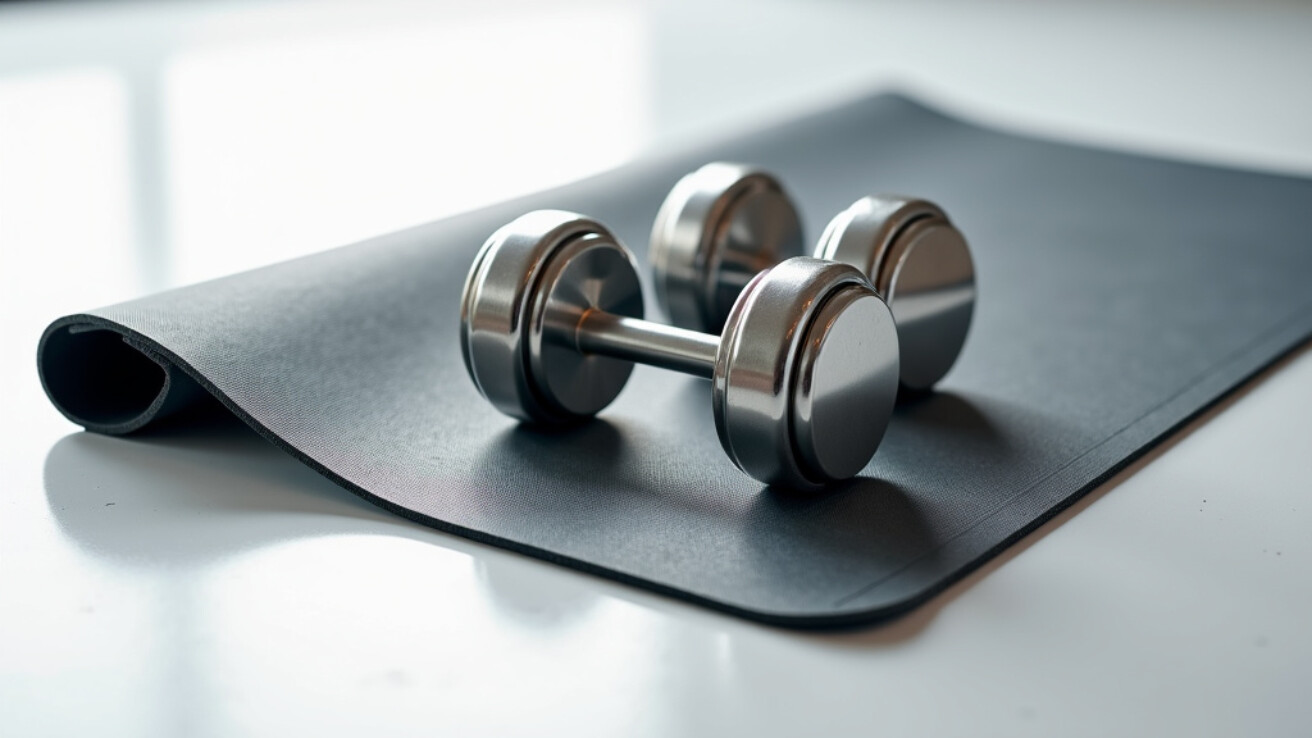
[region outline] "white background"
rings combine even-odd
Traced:
[[[33,365],[37,337],[53,317],[330,247],[574,179],[660,148],[753,126],[882,85],[910,89],[954,111],[1020,130],[1126,149],[1312,175],[1312,7],[1291,3],[860,3],[826,2],[486,3],[0,4],[0,733],[7,735],[873,735],[1307,735],[1312,728],[1312,514],[1312,357],[1301,351],[1028,539],[911,615],[877,630],[811,635],[762,627],[419,527],[357,500],[246,432],[127,440],[81,434],[44,400]]]

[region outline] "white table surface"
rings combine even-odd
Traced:
[[[0,735],[379,735],[1312,735],[1312,353],[1296,354],[1017,546],[912,614],[880,629],[813,635],[763,627],[420,527],[357,500],[246,431],[141,440],[85,435],[58,415],[40,391],[33,360],[39,331],[55,316],[337,245],[579,177],[659,147],[724,132],[894,82],[980,119],[1084,142],[1312,175],[1312,7],[1288,4],[883,4],[835,2],[522,3],[256,3],[0,5],[0,698]]]

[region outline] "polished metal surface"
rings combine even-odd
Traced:
[[[710,163],[682,178],[673,188],[658,212],[651,235],[650,246],[658,302],[673,324],[695,330],[719,333],[740,292],[754,275],[786,259],[804,254],[800,216],[780,183],[769,174],[747,166],[728,163]]]
[[[718,336],[617,315],[597,310],[591,310],[584,314],[577,327],[576,337],[578,350],[585,352],[595,352],[710,379],[714,372],[716,355],[720,342]]]
[[[796,445],[804,464],[825,479],[844,479],[855,475],[866,465],[882,438],[891,415],[897,391],[900,351],[892,318],[885,302],[861,286],[846,286],[824,302],[808,331],[793,392],[792,417]]]
[[[518,218],[492,235],[474,261],[462,296],[461,343],[467,369],[479,390],[499,409],[515,418],[542,423],[570,422],[597,413],[619,395],[636,361],[711,379],[716,428],[725,451],[739,468],[767,484],[812,490],[859,473],[879,446],[897,394],[898,340],[890,311],[866,278],[852,266],[799,256],[759,273],[740,294],[721,337],[642,320],[641,289],[630,253],[606,227],[585,217],[561,211],[537,211]]]
[[[633,364],[629,361],[602,353],[579,352],[575,332],[584,315],[596,311],[638,319],[643,315],[642,293],[634,262],[630,254],[605,227],[588,219],[572,216],[571,226],[587,231],[553,251],[535,288],[528,329],[526,350],[532,384],[538,395],[575,417],[591,416],[611,403],[627,383]]]
[[[740,469],[769,484],[801,489],[815,489],[858,472],[877,450],[897,394],[898,343],[891,314],[863,275],[852,266],[799,256],[758,275],[742,293],[726,324],[713,381],[713,402],[722,445]]]
[[[861,198],[830,221],[819,240],[813,256],[849,264],[862,271],[889,304],[897,324],[902,354],[900,382],[904,388],[917,392],[931,388],[950,370],[961,350],[969,330],[976,294],[974,268],[967,242],[938,206],[925,200],[895,196],[870,196]],[[778,181],[765,172],[740,164],[710,163],[679,180],[661,207],[651,237],[651,259],[659,301],[675,325],[696,330],[720,330],[747,278],[801,251],[800,215]]]
[[[642,317],[641,289],[631,257],[602,225],[572,213],[546,210],[524,214],[493,234],[476,257],[462,295],[460,337],[466,368],[481,393],[502,412],[525,421],[544,423],[568,422],[593,415],[617,397],[632,369],[631,362],[579,351],[572,341],[558,341],[562,326],[574,325],[586,310],[597,309],[631,317]]]
[[[940,208],[924,200],[892,196],[870,196],[862,198],[838,215],[827,226],[815,251],[818,257],[851,264],[867,274],[892,311],[897,327],[902,352],[901,381],[904,388],[916,391],[928,390],[947,373],[962,350],[970,326],[976,296],[975,273],[969,247],[959,230],[954,227]]]

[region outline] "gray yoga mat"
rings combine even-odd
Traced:
[[[60,411],[92,431],[129,434],[211,393],[265,437],[342,486],[396,513],[431,526],[757,620],[795,626],[850,624],[884,618],[914,607],[1024,535],[1312,334],[1312,181],[1136,157],[1001,133],[941,115],[903,97],[882,94],[694,150],[659,155],[576,184],[336,250],[54,321],[40,342],[39,365],[45,388]],[[666,191],[681,175],[712,159],[755,163],[779,174],[799,199],[812,240],[829,217],[864,193],[899,192],[933,199],[945,208],[973,245],[981,288],[974,326],[960,361],[936,393],[901,406],[878,453],[858,481],[810,497],[767,489],[733,468],[715,438],[707,382],[641,366],[618,401],[591,423],[560,433],[521,428],[483,401],[464,372],[457,337],[459,291],[476,250],[496,227],[531,208],[562,208],[598,217],[645,258],[647,232]]]

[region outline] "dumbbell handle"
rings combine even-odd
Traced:
[[[668,369],[709,379],[713,376],[716,357],[720,340],[718,336],[592,309],[583,314],[574,329],[573,341],[579,351],[604,355]]]

